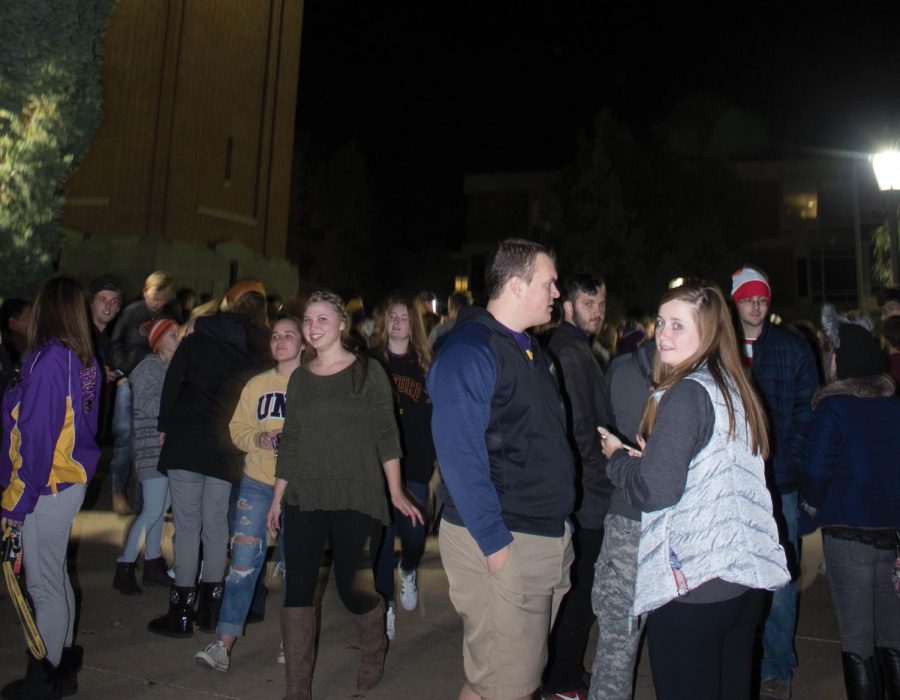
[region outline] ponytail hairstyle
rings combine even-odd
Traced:
[[[733,436],[735,425],[734,399],[738,399],[743,408],[753,454],[761,454],[764,459],[770,454],[766,416],[760,400],[751,385],[743,366],[726,301],[717,286],[702,284],[688,284],[667,291],[661,299],[660,306],[670,301],[682,301],[690,307],[700,336],[699,347],[693,356],[674,367],[662,363],[657,352],[654,362],[652,380],[657,389],[666,390],[704,365],[709,371],[726,404],[729,422],[727,435]],[[640,428],[641,434],[648,437],[656,421],[657,400],[652,396],[647,404]]]

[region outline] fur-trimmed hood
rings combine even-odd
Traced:
[[[896,391],[894,379],[885,374],[875,375],[838,380],[826,385],[817,391],[812,400],[812,405],[814,409],[821,400],[830,396],[851,396],[859,398],[882,398],[894,396]]]

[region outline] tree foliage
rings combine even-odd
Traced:
[[[116,0],[8,0],[0,4],[0,24],[3,28],[3,40],[0,44],[0,242],[0,296],[30,295],[50,273],[60,245],[58,220],[63,208],[65,182],[86,151],[102,115],[102,89],[100,67],[101,36]]]
[[[582,137],[574,165],[564,171],[558,182],[559,209],[550,238],[560,259],[561,270],[591,267],[601,271],[609,282],[611,295],[624,301],[626,306],[636,306],[652,312],[669,280],[675,277],[699,277],[723,284],[730,272],[742,263],[741,251],[754,219],[742,195],[741,185],[723,160],[675,153],[662,138],[640,141],[608,111],[598,114],[591,133]]]

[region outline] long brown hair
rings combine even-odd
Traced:
[[[73,351],[85,367],[93,360],[93,347],[86,309],[86,301],[83,289],[77,281],[71,277],[61,276],[52,279],[45,283],[38,294],[33,307],[27,335],[29,349],[36,349],[44,346],[52,339],[56,339],[63,345]]]
[[[726,404],[729,421],[728,435],[732,436],[735,428],[734,391],[743,407],[753,453],[768,458],[768,433],[765,412],[745,373],[738,349],[735,333],[724,297],[718,288],[711,285],[689,284],[668,291],[661,298],[660,307],[670,301],[680,300],[690,307],[700,335],[700,342],[697,352],[679,365],[671,367],[661,362],[657,353],[654,363],[652,381],[658,389],[666,390],[704,365],[708,369]],[[648,401],[640,428],[641,433],[646,436],[651,432],[656,420],[657,401],[652,396]]]
[[[389,345],[389,328],[390,322],[388,316],[391,308],[396,305],[404,306],[408,313],[410,328],[410,349],[423,373],[427,375],[432,359],[432,353],[428,343],[423,319],[419,308],[410,298],[403,296],[392,296],[387,299],[382,306],[381,319],[376,329],[377,335],[373,334],[377,351],[384,363],[388,361],[387,353]]]

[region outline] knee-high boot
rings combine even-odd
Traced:
[[[882,683],[884,692],[884,700],[900,700],[900,650],[889,648],[876,648],[876,657],[881,670]]]
[[[879,681],[878,670],[874,656],[864,659],[859,655],[848,652],[842,652],[843,674],[848,700],[882,700],[881,690]]]
[[[316,628],[315,607],[287,607],[282,609],[281,618],[282,637],[286,671],[286,690],[283,700],[311,700],[311,682],[314,659],[314,647]]]
[[[387,648],[387,640],[385,628],[385,609],[383,600],[379,597],[378,605],[369,613],[354,616],[360,631],[359,642],[361,657],[357,677],[357,690],[369,690],[377,686],[382,677],[385,657]]]

